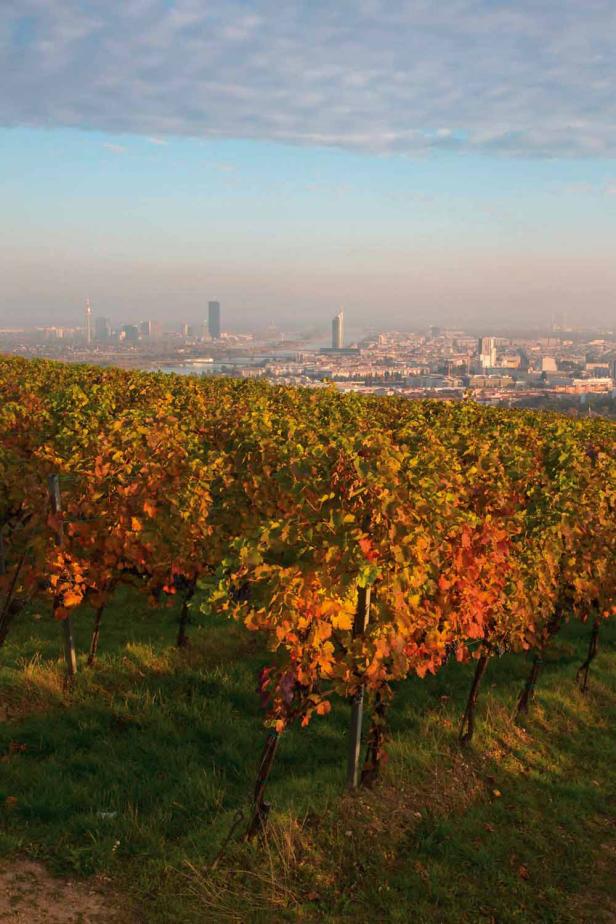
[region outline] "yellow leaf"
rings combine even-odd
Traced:
[[[331,636],[332,628],[330,624],[322,622],[315,624],[312,634],[312,644],[317,645],[323,642]]]
[[[332,617],[331,621],[332,625],[335,629],[343,630],[343,631],[352,629],[353,623],[353,615],[343,610],[342,609],[339,613]]]
[[[352,628],[354,617],[354,606],[352,602],[342,602],[330,599],[324,601],[321,605],[321,611],[322,615],[330,617],[331,624],[335,629],[348,630]]]

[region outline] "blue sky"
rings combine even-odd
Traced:
[[[229,326],[240,327],[254,318],[309,327],[325,324],[340,302],[356,323],[415,324],[434,322],[502,325],[540,323],[562,309],[581,322],[613,324],[616,317],[616,105],[613,92],[616,70],[610,44],[616,31],[616,2],[451,0],[441,3],[368,0],[302,3],[127,0],[121,4],[72,0],[4,0],[0,16],[0,192],[1,323],[29,320],[68,323],[79,318],[86,293],[100,312],[121,320],[135,316],[199,318],[207,298],[221,298]]]

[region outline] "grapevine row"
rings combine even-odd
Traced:
[[[257,790],[257,821],[278,735],[292,722],[328,713],[333,695],[352,699],[360,728],[362,699],[367,694],[372,711],[364,780],[375,778],[383,752],[387,708],[397,684],[408,676],[435,673],[450,658],[476,662],[475,678],[460,734],[463,742],[472,738],[477,691],[490,659],[506,652],[534,652],[533,670],[518,705],[528,708],[545,648],[567,618],[593,621],[595,643],[600,622],[616,614],[616,428],[611,422],[481,407],[470,401],[451,403],[337,394],[333,389],[303,390],[250,381],[207,380],[7,358],[0,361],[0,645],[21,609],[35,597],[47,597],[57,619],[65,622],[84,601],[94,606],[96,617],[89,662],[93,663],[106,606],[120,583],[134,583],[153,603],[180,594],[183,600],[178,643],[186,642],[186,619],[195,590],[204,591],[205,609],[224,612],[265,637],[274,656],[259,680],[270,729]],[[59,477],[62,504],[49,507],[49,479]]]

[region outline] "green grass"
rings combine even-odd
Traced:
[[[375,790],[344,795],[348,706],[338,702],[330,715],[284,735],[268,792],[273,809],[267,842],[249,845],[233,838],[214,870],[210,869],[240,808],[246,814],[264,733],[255,689],[257,670],[269,659],[258,638],[231,624],[198,617],[187,652],[174,650],[176,610],[150,610],[126,591],[104,617],[99,664],[91,671],[81,665],[73,691],[63,692],[60,630],[47,615],[23,614],[0,654],[0,855],[41,858],[55,872],[86,876],[105,873],[122,899],[126,919],[153,922],[233,921],[420,922],[544,922],[556,924],[616,921],[616,625],[602,629],[600,655],[592,668],[590,694],[581,695],[574,684],[575,670],[585,652],[588,627],[569,626],[558,641],[539,685],[537,701],[524,730],[513,725],[510,712],[528,667],[524,657],[507,657],[489,666],[479,705],[478,727],[473,747],[461,753],[455,735],[473,669],[452,663],[435,678],[408,681],[399,688],[391,710],[390,760]],[[87,611],[74,618],[78,650],[86,651],[92,616]]]

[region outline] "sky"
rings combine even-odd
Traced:
[[[616,60],[616,0],[425,0],[224,0],[3,0],[0,4],[0,326],[79,323],[87,295],[98,313],[120,322],[143,319],[199,320],[209,299],[221,300],[225,325],[235,330],[274,322],[288,328],[320,328],[344,305],[349,326],[410,327],[434,323],[490,329],[548,325],[553,317],[581,325],[616,325]]]

